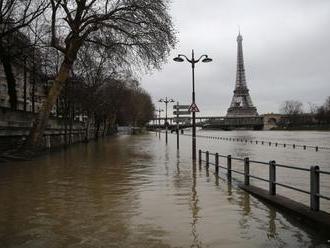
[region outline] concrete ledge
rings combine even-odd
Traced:
[[[269,203],[274,206],[278,208],[282,209],[303,218],[300,219],[305,222],[313,222],[326,228],[330,228],[330,214],[326,212],[322,211],[313,211],[307,206],[301,203],[292,200],[283,196],[277,195],[274,196],[270,195],[268,191],[251,185],[247,186],[240,183],[239,187],[244,190],[251,194],[257,198]]]

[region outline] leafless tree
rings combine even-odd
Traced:
[[[321,124],[329,124],[330,122],[330,95],[326,100],[324,104],[317,109],[316,118],[319,122]]]
[[[301,114],[303,114],[303,103],[299,102],[301,101],[292,100],[288,100],[284,102],[283,102],[280,108],[280,111],[281,113],[286,115],[289,122],[288,124],[291,125],[295,125],[299,124]]]
[[[303,103],[299,102],[301,101],[292,100],[288,100],[283,103],[282,104],[280,108],[280,112],[283,114],[290,115],[295,115],[302,114],[303,112]]]
[[[104,47],[109,59],[114,52],[121,53],[120,57],[121,61],[111,61],[114,63],[120,63],[124,60],[132,64],[149,68],[155,67],[159,68],[160,64],[166,57],[176,41],[171,19],[167,11],[168,7],[167,0],[56,0],[50,0],[51,6],[51,15],[49,20],[52,46],[63,53],[63,60],[60,66],[58,73],[39,114],[38,118],[34,121],[30,136],[26,144],[25,148],[32,149],[37,147],[40,142],[48,120],[50,112],[56,101],[68,77],[79,52],[82,47],[87,43]]]
[[[13,63],[22,52],[21,50],[31,45],[30,41],[27,38],[21,31],[25,29],[44,13],[49,4],[47,0],[0,0],[0,59],[3,66],[6,79],[10,105],[12,109],[17,109],[17,104],[16,81],[12,66]]]

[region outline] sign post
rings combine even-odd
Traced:
[[[177,102],[177,103],[176,107],[177,105],[176,111],[175,111],[177,115],[176,114],[177,120],[176,124],[177,123],[176,133],[177,135],[177,150],[179,150],[179,107],[178,109],[179,105],[179,102]]]
[[[180,124],[180,120],[182,120],[182,118],[180,118],[180,116],[185,115],[189,115],[192,113],[187,109],[191,106],[189,105],[179,105],[179,102],[177,102],[177,104],[173,106],[173,109],[176,111],[173,111],[173,114],[176,115],[176,119],[177,127],[176,125],[177,142],[177,150],[179,150],[179,138]]]
[[[195,102],[195,92],[193,88],[193,101],[191,105],[190,106],[188,111],[192,112],[192,157],[195,162],[196,159],[196,112],[200,112],[198,107],[197,106]],[[194,66],[193,68],[193,83],[194,81]]]

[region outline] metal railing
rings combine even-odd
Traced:
[[[275,196],[277,186],[279,186],[299,192],[307,194],[310,196],[310,209],[313,211],[320,211],[320,199],[322,199],[330,201],[330,197],[320,194],[320,174],[326,175],[330,175],[330,171],[324,171],[320,170],[319,166],[312,166],[308,169],[289,165],[277,164],[274,160],[266,162],[251,160],[247,157],[243,159],[241,158],[233,157],[230,155],[221,155],[217,153],[210,153],[209,151],[205,151],[199,150],[199,163],[205,162],[206,167],[209,168],[209,165],[214,165],[217,176],[219,172],[219,168],[226,170],[228,179],[231,183],[232,177],[232,173],[240,174],[244,176],[244,185],[250,185],[250,178],[252,178],[266,182],[270,185],[268,190],[269,194]],[[309,172],[310,176],[310,191],[304,190],[291,185],[286,184],[278,182],[276,178],[276,167]],[[250,164],[257,164],[268,165],[269,171],[269,179],[263,178],[250,174]],[[242,161],[244,168],[244,172],[232,169],[232,160]],[[226,166],[219,164],[219,157],[226,158]],[[214,156],[214,163],[210,163],[210,156]],[[205,154],[205,160],[201,159],[203,154]]]
[[[303,150],[312,149],[316,151],[317,152],[320,150],[326,150],[330,151],[330,147],[308,145],[304,145],[288,143],[284,143],[271,141],[257,140],[250,140],[245,138],[229,137],[214,136],[202,135],[196,135],[197,138],[203,138],[217,140],[228,141],[244,143],[255,144],[265,145],[277,147],[290,148],[296,149],[297,148],[302,148]],[[189,134],[182,134],[186,136],[192,136]]]

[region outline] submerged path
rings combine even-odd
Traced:
[[[78,144],[64,151],[60,151],[31,161],[0,164],[0,247],[266,247],[302,247],[326,244],[330,238],[308,226],[303,226],[294,218],[280,212],[268,205],[262,203],[237,187],[196,165],[191,163],[189,137],[182,139],[182,149],[178,152],[175,146],[175,136],[169,136],[169,143],[174,145],[166,146],[163,138],[151,133],[143,136],[119,136],[85,144]]]

